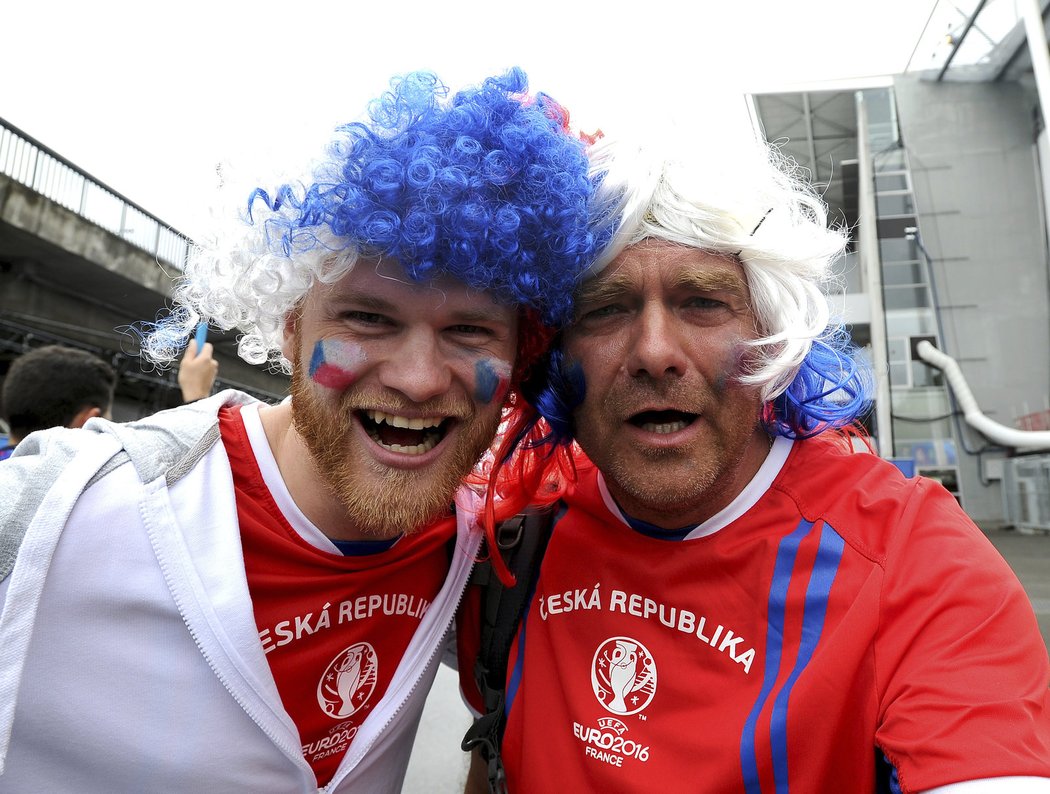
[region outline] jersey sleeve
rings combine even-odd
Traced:
[[[1009,776],[1050,776],[1050,664],[1031,604],[1013,572],[984,535],[940,486],[923,480],[899,516],[898,539],[887,551],[879,624],[874,651],[880,713],[875,741],[896,768],[903,791],[915,792],[962,781]]]

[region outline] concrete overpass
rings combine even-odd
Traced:
[[[118,420],[132,419],[180,402],[174,371],[160,372],[138,357],[138,343],[129,326],[141,321],[154,319],[164,308],[192,243],[187,237],[0,118],[0,375],[5,374],[11,361],[26,350],[48,343],[60,343],[89,350],[112,362],[121,374],[114,414]],[[271,401],[285,395],[288,379],[242,362],[236,354],[234,333],[223,335],[213,329],[208,335],[220,364],[219,387],[234,386]]]

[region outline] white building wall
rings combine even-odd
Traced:
[[[1035,94],[1021,85],[1006,83],[938,83],[905,76],[896,78],[894,86],[903,141],[909,155],[920,230],[932,260],[946,352],[957,359],[984,413],[1007,425],[1029,405],[1034,410],[1044,405],[1050,392],[1050,309],[1044,209],[1035,143]],[[975,455],[958,450],[967,510],[976,521],[994,524],[1004,520],[999,481],[982,482],[988,472]],[[971,451],[989,443],[967,427],[962,433]]]

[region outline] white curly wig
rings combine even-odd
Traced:
[[[597,275],[628,247],[649,237],[738,258],[744,268],[761,337],[753,343],[760,355],[754,370],[745,380],[762,388],[763,400],[771,400],[787,390],[815,341],[829,332],[830,310],[822,286],[830,279],[832,265],[843,251],[847,236],[843,230],[828,227],[826,206],[797,172],[798,168],[774,147],[755,140],[714,147],[702,138],[673,143],[657,136],[642,144],[623,139],[600,138],[589,150],[592,177],[600,181],[595,200],[595,228],[610,241],[589,269],[587,278]]]

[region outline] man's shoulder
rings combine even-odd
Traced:
[[[101,452],[106,459],[99,458],[92,482],[116,466],[131,460],[144,482],[155,478],[197,446],[205,446],[210,428],[216,427],[218,410],[224,405],[245,403],[253,399],[238,392],[225,392],[207,400],[154,414],[127,424],[92,418],[84,427],[75,429],[58,427],[32,433],[19,444],[13,455],[0,466],[0,503],[10,505],[25,497],[45,493],[73,461],[90,458]]]
[[[116,423],[103,420],[90,420],[85,427],[103,433],[115,436],[144,481],[149,481],[165,473],[179,461],[199,448],[203,452],[218,440],[218,413],[224,407],[247,404],[255,399],[235,390],[226,390],[208,398],[156,413],[128,423]]]
[[[881,562],[914,531],[934,522],[943,527],[954,527],[967,532],[973,524],[955,501],[938,483],[919,477],[905,477],[897,467],[867,449],[858,449],[841,437],[817,437],[796,442],[787,466],[773,486],[794,501],[803,517],[811,521],[823,521],[857,549],[874,560]]]

